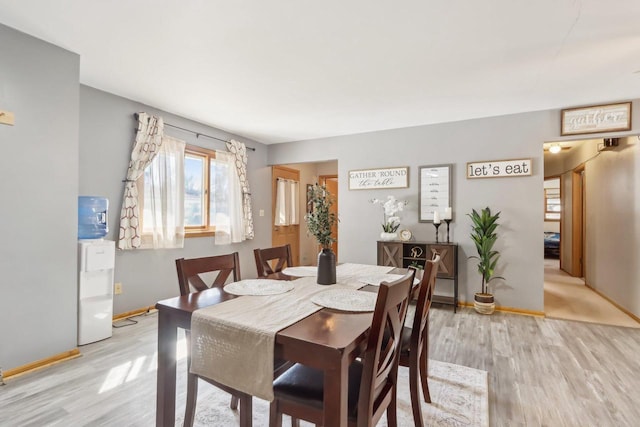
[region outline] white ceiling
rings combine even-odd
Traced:
[[[79,82],[265,143],[275,143],[546,109],[627,100],[640,97],[640,0],[565,0],[407,0],[403,1],[343,0],[306,1],[296,0],[189,0],[101,0],[0,0],[0,22],[79,54],[82,59]]]

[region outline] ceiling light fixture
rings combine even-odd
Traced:
[[[561,150],[561,146],[558,144],[552,144],[549,148],[549,152],[553,154],[556,154],[560,152]]]

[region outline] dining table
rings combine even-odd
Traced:
[[[274,357],[320,369],[324,372],[324,426],[329,427],[347,427],[348,366],[364,351],[367,334],[372,322],[373,311],[359,312],[342,311],[326,308],[321,308],[311,314],[280,330],[275,334]],[[191,330],[194,312],[242,297],[225,291],[221,286],[160,301],[155,305],[158,311],[158,339],[156,421],[157,426],[175,426],[176,392],[176,371],[177,365],[176,354],[178,329]],[[378,286],[362,284],[361,291],[377,292]],[[388,268],[388,274],[403,274],[407,269]]]

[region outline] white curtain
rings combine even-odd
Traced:
[[[145,113],[138,113],[138,129],[134,143],[127,173],[120,218],[120,225],[118,245],[119,249],[135,249],[141,246],[140,214],[138,204],[138,192],[136,184],[137,179],[143,174],[145,169],[151,162],[156,155],[161,144],[164,130],[163,118],[152,116]]]
[[[247,174],[247,163],[248,159],[246,147],[244,143],[235,140],[231,140],[226,143],[227,149],[234,155],[236,167],[240,183],[242,194],[243,222],[244,234],[244,239],[254,239],[254,229],[252,215],[251,194]]]
[[[234,154],[226,152],[216,152],[216,162],[222,165],[226,165],[226,180],[228,184],[228,190],[222,195],[216,197],[217,202],[221,200],[220,196],[227,199],[216,205],[215,230],[215,245],[221,245],[240,242],[244,240],[246,235],[245,229],[243,209],[243,192],[237,168]]]
[[[290,192],[291,206],[289,217],[290,223],[292,225],[299,225],[299,182],[295,181],[291,181],[289,185]]]
[[[278,178],[276,185],[276,207],[275,212],[274,225],[281,226],[295,225],[299,224],[299,183],[296,181]]]
[[[276,205],[275,210],[274,225],[278,226],[282,226],[289,225],[287,211],[288,213],[287,204],[287,193],[288,181],[281,179],[277,179],[276,186]]]
[[[145,176],[143,231],[142,248],[151,247],[155,249],[164,248],[184,248],[184,160],[185,142],[171,137],[164,136],[157,155],[148,167],[148,172]]]

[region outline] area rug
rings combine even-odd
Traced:
[[[432,401],[431,405],[422,401],[423,418],[427,426],[468,426],[481,427],[489,425],[487,372],[453,364],[430,360],[429,365],[429,384]],[[229,409],[229,395],[201,381],[194,426],[239,426],[239,413]],[[414,425],[409,394],[408,369],[400,367],[399,371],[398,426],[407,427]],[[266,401],[254,398],[253,407],[253,426],[258,427],[268,426],[269,405]],[[388,426],[384,415],[377,426]],[[290,426],[290,420],[285,416],[282,426]],[[181,413],[175,425],[182,425],[183,415]],[[301,422],[301,426],[311,426],[312,424]]]

